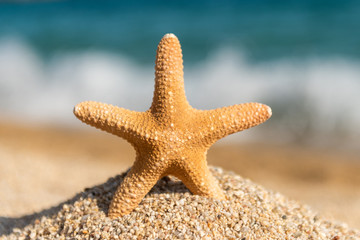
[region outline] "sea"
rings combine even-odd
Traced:
[[[105,102],[138,111],[146,111],[151,103],[154,84],[154,63],[157,45],[164,34],[173,33],[179,38],[183,49],[185,88],[188,99],[193,108],[210,109],[246,102],[262,102],[272,107],[273,115],[269,121],[256,128],[235,135],[229,140],[276,142],[287,142],[299,144],[334,146],[352,146],[359,149],[360,131],[360,1],[356,0],[197,0],[149,1],[143,0],[128,1],[112,0],[59,0],[55,1],[0,1],[0,118],[9,117],[26,122],[51,123],[75,126],[80,126],[79,121],[72,115],[73,106],[81,101],[90,100]]]

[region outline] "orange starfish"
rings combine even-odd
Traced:
[[[180,43],[174,34],[166,34],[160,42],[157,51],[155,71],[155,87],[152,105],[146,112],[136,112],[110,105],[96,102],[83,102],[75,106],[74,113],[80,120],[95,127],[123,138],[130,142],[136,151],[136,159],[133,166],[117,190],[109,207],[108,217],[114,218],[128,214],[135,208],[156,183],[159,179],[167,175],[173,175],[179,178],[192,193],[221,200],[225,199],[225,195],[208,169],[206,158],[207,151],[211,145],[220,139],[230,134],[244,130],[264,122],[271,116],[271,110],[268,106],[258,103],[249,103],[230,106],[213,110],[198,110],[191,107],[186,98],[184,88],[182,55]]]

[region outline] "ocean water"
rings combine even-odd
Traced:
[[[218,1],[162,1],[72,0],[68,1],[48,1],[0,2],[0,115],[14,117],[25,120],[74,125],[78,123],[72,113],[73,106],[80,101],[89,100],[101,101],[143,112],[150,106],[154,82],[154,63],[157,44],[165,33],[171,32],[177,35],[182,45],[185,69],[185,86],[188,99],[193,107],[207,109],[251,101],[263,102],[273,108],[273,116],[266,124],[232,138],[245,140],[291,142],[313,144],[351,145],[357,147],[360,135],[360,1],[353,0],[333,1],[308,0],[298,1],[264,0]]]

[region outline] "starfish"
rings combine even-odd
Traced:
[[[136,149],[136,158],[132,167],[116,191],[109,207],[108,216],[114,218],[128,214],[137,206],[158,180],[167,175],[172,175],[180,179],[191,192],[195,194],[224,201],[226,197],[208,168],[206,159],[207,149],[218,140],[230,134],[250,128],[266,121],[272,115],[270,107],[259,103],[247,103],[210,110],[200,110],[192,108],[186,99],[184,87],[182,51],[179,41],[174,34],[166,34],[161,40],[157,49],[155,72],[155,88],[151,107],[146,112],[137,112],[107,104],[90,101],[83,102],[75,106],[74,113],[78,119],[90,125],[118,136],[128,141]]]

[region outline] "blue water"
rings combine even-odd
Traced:
[[[204,60],[213,50],[227,46],[244,51],[250,59],[255,61],[286,57],[329,56],[343,56],[355,58],[360,58],[360,2],[355,0],[333,1],[306,0],[300,1],[260,0],[224,1],[118,1],[71,0],[66,1],[14,4],[0,4],[0,36],[14,35],[21,37],[44,55],[51,55],[59,51],[72,51],[88,49],[98,49],[114,52],[132,57],[141,62],[152,63],[154,50],[160,36],[167,32],[175,32],[181,39],[183,48],[187,50],[186,58],[191,62]]]
[[[34,1],[0,3],[0,111],[5,115],[23,115],[31,119],[62,122],[75,122],[71,110],[75,103],[85,100],[95,100],[108,102],[137,110],[145,110],[150,104],[153,87],[153,67],[157,43],[165,33],[171,32],[177,35],[181,42],[184,56],[186,90],[190,103],[195,107],[207,109],[249,101],[261,101],[273,107],[273,119],[249,134],[268,141],[277,138],[286,141],[322,142],[330,139],[336,142],[347,140],[358,141],[360,134],[360,1],[352,0],[334,1],[309,0],[295,1],[267,0],[211,1],[163,1],[73,0],[69,1]]]

